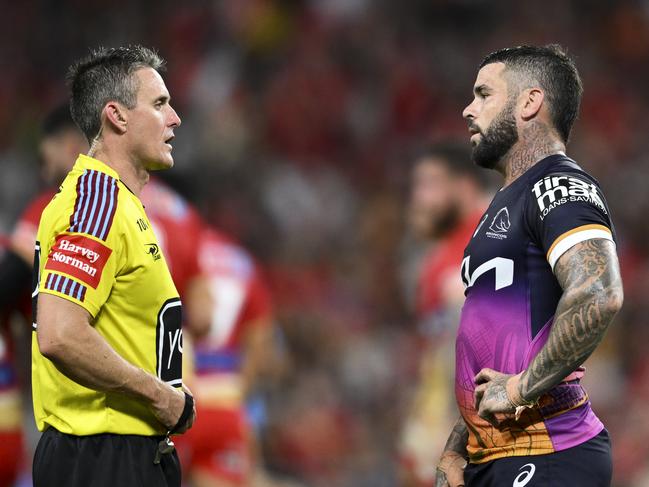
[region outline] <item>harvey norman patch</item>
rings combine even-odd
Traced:
[[[598,187],[590,181],[581,178],[575,175],[551,175],[545,177],[534,184],[532,191],[539,207],[541,221],[554,209],[564,204],[571,202],[585,202],[594,205],[607,215],[607,211]]]
[[[45,269],[61,272],[67,274],[96,289],[99,283],[103,269],[111,254],[112,250],[98,241],[79,234],[63,234],[58,236],[48,256]]]

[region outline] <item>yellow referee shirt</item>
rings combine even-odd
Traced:
[[[120,181],[117,173],[103,162],[81,154],[58,192],[42,214],[36,243],[34,305],[39,293],[49,293],[71,301],[85,308],[93,317],[93,326],[124,359],[176,387],[182,385],[182,348],[181,303],[164,258],[140,200]],[[101,392],[87,388],[68,378],[40,353],[34,324],[32,340],[32,374],[34,410],[38,428],[42,431],[51,426],[64,433],[82,435],[104,433],[150,435],[164,434],[165,429],[154,417],[146,405],[122,394]],[[34,320],[36,324],[37,310],[34,306]]]

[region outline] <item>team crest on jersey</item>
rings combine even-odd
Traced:
[[[46,262],[45,269],[61,272],[73,277],[86,284],[96,289],[99,283],[103,269],[111,254],[112,250],[98,241],[80,234],[62,234],[57,237]]]
[[[597,185],[573,175],[557,175],[545,177],[534,184],[532,191],[537,201],[541,215],[541,221],[554,209],[569,202],[585,202],[595,206],[607,215],[607,211]]]
[[[507,233],[511,226],[510,218],[509,213],[506,206],[498,211],[493,220],[486,233],[488,237],[494,238],[502,240],[507,238]]]

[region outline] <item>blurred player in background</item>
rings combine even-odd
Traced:
[[[87,142],[72,120],[69,110],[69,105],[65,104],[49,113],[42,123],[39,150],[42,162],[42,174],[46,187],[27,207],[20,216],[9,238],[3,240],[3,250],[0,255],[0,308],[6,319],[10,313],[17,311],[31,329],[30,292],[31,277],[34,255],[33,249],[41,213],[55,193],[55,188],[64,178],[71,168],[73,162],[80,153],[85,153],[88,148]],[[2,472],[30,467],[33,445],[27,445],[27,452],[15,441],[22,432],[21,413],[21,399],[16,380],[17,375],[24,376],[29,382],[29,374],[16,371],[15,366],[29,368],[28,361],[18,359],[12,360],[11,354],[16,345],[14,336],[5,320],[2,327],[2,337],[0,365],[4,382],[1,387],[0,407],[7,410],[0,411],[0,416],[6,419],[0,426],[13,430],[10,436],[0,439],[3,445],[11,445],[10,450],[0,456],[2,460]],[[30,355],[29,345],[25,340],[25,349],[20,349],[19,354]],[[15,420],[17,412],[19,424],[9,427],[10,423]],[[29,394],[23,392],[22,399],[29,399]],[[12,484],[9,482],[0,482],[2,486]],[[27,458],[23,459],[23,453],[27,453]],[[28,428],[34,423],[30,420]]]
[[[462,277],[467,290],[456,342],[456,398],[461,415],[448,440],[438,468],[437,486],[497,487],[506,485],[535,487],[547,485],[609,487],[612,473],[610,443],[607,431],[592,410],[588,396],[580,383],[584,363],[600,342],[624,298],[610,213],[597,182],[564,153],[579,107],[583,87],[575,65],[559,46],[534,47],[523,46],[494,52],[482,61],[473,90],[474,98],[462,114],[468,122],[475,164],[501,172],[505,185],[494,197],[466,248],[462,264]]]
[[[417,238],[432,245],[424,257],[418,279],[415,309],[419,332],[423,338],[423,348],[417,389],[402,438],[401,455],[405,467],[403,484],[410,486],[425,486],[434,484],[437,460],[443,448],[446,434],[456,419],[453,389],[452,344],[455,336],[457,319],[464,299],[464,289],[458,272],[465,244],[477,226],[487,204],[485,176],[471,161],[471,154],[465,144],[446,142],[431,146],[415,159],[411,177],[411,190],[408,215],[411,229]]]
[[[21,257],[25,265],[25,272],[31,273],[33,262],[33,247],[42,211],[52,198],[58,187],[72,167],[73,162],[79,154],[86,153],[88,149],[88,144],[85,138],[73,121],[70,114],[69,105],[66,103],[52,110],[45,118],[42,125],[39,148],[42,164],[41,174],[46,187],[27,207],[23,212],[18,221],[11,236],[11,247],[14,253]]]
[[[191,379],[191,388],[197,399],[198,422],[194,426],[194,434],[185,436],[177,441],[185,476],[195,487],[251,486],[256,475],[261,475],[255,452],[255,439],[246,415],[245,404],[248,391],[261,376],[269,377],[278,364],[273,334],[273,321],[270,294],[257,265],[249,254],[231,239],[207,225],[184,199],[159,181],[153,179],[142,193],[142,200],[146,206],[156,233],[167,257],[186,309],[185,323],[193,338],[194,373]]]
[[[180,447],[184,464],[194,487],[255,486],[259,472],[255,438],[245,408],[248,393],[261,376],[269,378],[279,366],[273,337],[272,312],[269,293],[256,264],[247,252],[227,237],[210,228],[204,228],[196,245],[198,272],[189,284],[185,297],[188,309],[189,322],[194,336],[195,375],[192,385],[200,405],[198,427],[193,434],[182,440]]]
[[[17,375],[15,366],[14,347],[14,341],[10,325],[10,315],[12,311],[16,311],[15,305],[20,303],[13,302],[8,305],[5,303],[0,309],[0,486],[5,487],[12,486],[18,475],[23,459],[22,405]],[[4,263],[10,248],[9,239],[0,234],[0,261]],[[29,294],[25,294],[21,297],[26,298]],[[4,268],[5,272],[11,268]],[[0,280],[4,280],[4,275]]]

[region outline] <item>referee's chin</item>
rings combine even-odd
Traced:
[[[174,160],[170,155],[169,157],[159,161],[151,161],[144,166],[147,171],[157,171],[171,169],[174,165]]]

